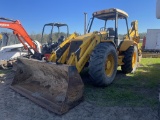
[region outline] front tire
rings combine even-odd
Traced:
[[[89,75],[90,75],[92,79],[92,83],[97,86],[106,86],[110,84],[111,84],[115,77],[117,70],[117,55],[116,50],[113,44],[111,43],[101,43],[97,45],[93,51],[90,57],[89,66]]]

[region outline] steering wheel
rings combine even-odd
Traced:
[[[106,27],[102,27],[101,26],[100,31],[106,31],[107,30]]]

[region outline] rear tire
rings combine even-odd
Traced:
[[[131,46],[124,52],[124,56],[123,61],[124,65],[121,66],[122,72],[126,74],[129,73],[134,73],[136,71],[138,60],[138,51],[136,46]]]
[[[117,55],[116,50],[113,44],[111,43],[101,43],[97,45],[93,51],[90,57],[89,66],[89,75],[90,75],[92,79],[92,83],[97,86],[106,86],[110,84],[111,84],[115,77],[117,70]]]

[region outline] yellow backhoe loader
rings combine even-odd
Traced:
[[[58,114],[62,114],[67,112],[70,109],[80,103],[83,98],[83,90],[84,86],[81,78],[79,72],[83,71],[84,67],[88,67],[90,75],[92,79],[92,83],[97,86],[106,86],[112,83],[115,77],[117,71],[117,67],[121,66],[123,73],[130,73],[136,71],[138,61],[141,54],[138,44],[139,40],[138,29],[138,22],[134,20],[131,24],[131,30],[128,29],[128,20],[127,22],[128,15],[127,13],[118,9],[112,8],[110,9],[93,12],[91,20],[87,33],[87,34],[79,36],[74,39],[69,40],[64,42],[53,52],[48,60],[49,62],[44,62],[36,60],[30,59],[19,58],[17,62],[17,70],[11,88],[49,110]],[[119,20],[124,20],[125,25],[122,27],[126,29],[126,33],[120,40],[118,30],[118,24]],[[93,28],[94,23],[92,23],[98,19],[96,25],[100,24],[99,21],[103,22],[103,26],[101,27],[99,31],[95,31],[91,32],[92,29],[97,30],[97,26]],[[109,20],[113,22],[113,28],[110,28]]]

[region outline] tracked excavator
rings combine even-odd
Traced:
[[[79,73],[82,72],[85,67],[88,67],[90,76],[93,84],[97,86],[107,86],[112,83],[116,75],[118,65],[120,66],[124,74],[128,73],[135,72],[141,54],[140,49],[138,45],[139,41],[138,28],[138,21],[133,21],[131,24],[131,29],[128,29],[128,14],[122,10],[113,8],[109,9],[94,12],[92,15],[91,21],[89,25],[87,34],[79,36],[74,39],[62,42],[56,49],[52,51],[51,55],[48,60],[50,62],[42,62],[42,61],[23,58],[18,59],[17,70],[11,88],[30,99],[36,103],[49,110],[58,114],[64,114],[70,109],[79,104],[83,99],[83,93],[84,85],[82,81],[81,77]],[[118,30],[118,24],[119,20],[124,20],[125,22],[124,28],[127,28],[126,33],[120,41]],[[91,32],[94,26],[96,20],[103,22],[103,26],[100,30],[96,31]],[[113,28],[108,28],[109,24],[109,20],[114,22]]]

